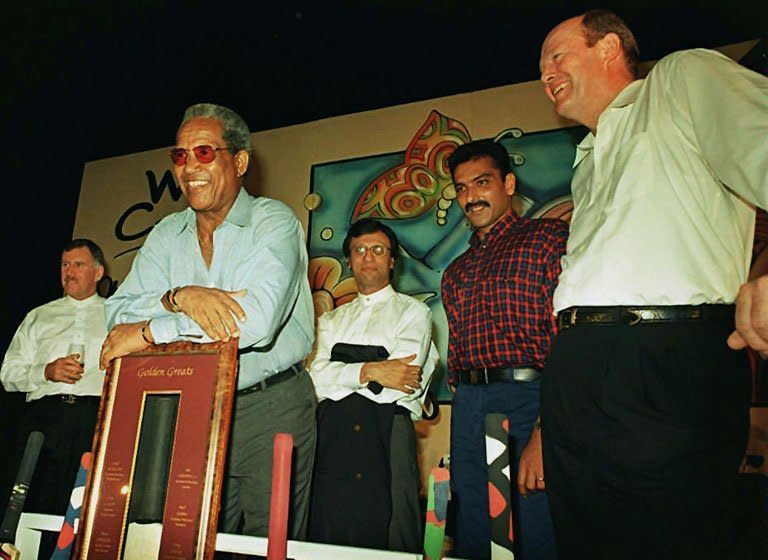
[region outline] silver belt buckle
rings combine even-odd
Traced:
[[[60,396],[62,401],[66,404],[70,405],[75,403],[77,399],[76,395],[70,394],[61,394]]]
[[[541,376],[541,372],[533,368],[514,368],[513,371],[513,378],[515,382],[521,383],[534,381],[538,380]]]
[[[633,326],[639,323],[644,319],[642,310],[629,308],[628,307],[627,311],[632,317],[628,323],[629,326]]]

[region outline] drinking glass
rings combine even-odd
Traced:
[[[85,353],[84,344],[76,343],[72,343],[68,345],[67,355],[78,354],[78,360],[77,358],[78,363],[82,366],[84,365],[84,361]]]

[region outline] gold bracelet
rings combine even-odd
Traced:
[[[167,290],[161,298],[161,303],[164,309],[169,312],[173,312],[173,309],[169,300],[170,292],[172,290]]]
[[[175,298],[176,293],[182,288],[177,286],[169,291],[168,300],[171,306],[172,313],[178,313],[182,311]]]
[[[165,292],[161,299],[161,303],[166,310],[172,313],[178,313],[182,311],[175,299],[176,292],[182,288],[179,287],[175,287]]]
[[[142,324],[141,333],[142,337],[147,344],[151,345],[155,344],[147,337],[147,335],[146,331],[149,326],[151,319],[146,321],[145,321],[143,325]]]

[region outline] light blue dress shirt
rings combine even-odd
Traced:
[[[106,301],[107,325],[110,330],[115,324],[132,323],[152,319],[150,328],[157,344],[187,339],[198,343],[210,341],[199,326],[185,314],[166,312],[160,301],[166,291],[177,286],[195,285],[232,291],[248,289],[247,295],[236,298],[248,317],[240,326],[240,367],[237,389],[246,388],[302,360],[311,350],[313,341],[313,304],[307,276],[307,257],[304,233],[293,212],[284,203],[263,197],[253,198],[242,188],[229,214],[213,233],[214,252],[210,268],[206,267],[197,240],[195,212],[190,208],[166,217],[154,227],[137,255],[125,280],[114,295]]]

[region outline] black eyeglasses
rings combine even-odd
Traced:
[[[208,145],[199,145],[192,148],[196,159],[201,163],[205,164],[210,163],[216,158],[216,153],[219,151],[227,151],[229,148],[218,148]],[[170,151],[170,158],[174,165],[179,166],[184,166],[187,162],[189,154],[188,149],[176,147]]]

